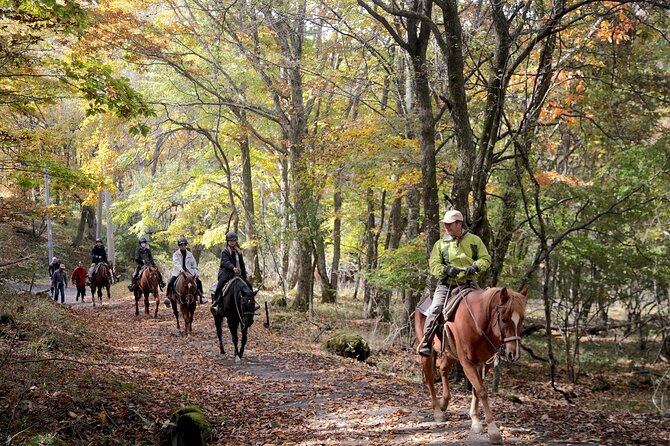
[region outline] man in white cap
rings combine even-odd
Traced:
[[[430,356],[432,352],[431,345],[439,317],[447,300],[454,288],[469,284],[491,266],[491,258],[486,247],[480,238],[463,228],[463,214],[457,210],[450,210],[445,215],[442,221],[446,235],[435,243],[429,259],[429,265],[430,273],[439,280],[433,296],[424,327],[424,335],[418,351],[421,356]]]

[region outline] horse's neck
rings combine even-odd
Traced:
[[[498,340],[498,335],[494,327],[496,319],[495,316],[496,315],[495,310],[498,303],[495,296],[491,302],[486,312],[486,295],[481,290],[475,290],[467,295],[465,299],[468,307],[469,316],[477,326],[478,334],[486,337],[496,345]]]

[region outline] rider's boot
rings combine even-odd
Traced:
[[[133,292],[135,288],[135,284],[134,280],[131,280],[130,284],[128,286],[129,291]]]
[[[418,348],[418,354],[425,357],[430,357],[432,353],[432,349],[430,341],[427,340],[423,340],[425,341],[421,343]]]

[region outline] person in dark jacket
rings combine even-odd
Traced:
[[[253,289],[251,284],[247,278],[247,274],[245,265],[241,250],[238,244],[238,238],[236,232],[229,232],[226,236],[227,245],[221,255],[220,267],[218,273],[218,281],[214,295],[218,298],[226,283],[233,277],[238,275],[246,281],[250,289]]]
[[[106,250],[103,244],[103,239],[97,238],[94,246],[91,251],[92,263],[88,270],[88,274],[89,278],[93,275],[94,267],[99,263],[104,263],[109,267]],[[113,278],[109,277],[110,284]]]
[[[52,278],[54,273],[59,269],[60,265],[60,260],[55,256],[54,256],[48,267],[48,272],[50,281]],[[52,298],[54,294],[54,288],[52,285],[50,289],[51,294]]]
[[[55,271],[52,277],[52,286],[55,290],[54,299],[57,303],[59,292],[61,297],[61,303],[64,303],[64,289],[67,288],[67,275],[65,271],[65,265],[60,263],[59,270]]]
[[[142,236],[139,240],[139,246],[135,252],[134,258],[137,264],[133,274],[131,283],[128,287],[129,291],[133,291],[140,278],[140,271],[145,265],[156,267],[154,260],[147,241],[146,237]],[[159,280],[159,285],[162,292],[165,285],[165,283],[159,270],[157,269]]]

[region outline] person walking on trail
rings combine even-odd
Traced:
[[[171,277],[168,282],[167,287],[167,298],[172,299],[171,295],[174,290],[175,283],[180,273],[184,271],[194,276],[199,296],[199,301],[201,304],[205,303],[203,296],[203,292],[202,283],[199,277],[199,272],[196,260],[193,254],[188,249],[188,243],[186,237],[180,237],[177,242],[178,248],[173,254],[172,258],[173,264],[173,269]],[[166,301],[166,305],[169,305],[169,301]]]
[[[423,356],[430,356],[432,352],[432,340],[436,330],[439,317],[443,310],[445,303],[451,295],[452,291],[459,286],[471,285],[481,273],[485,272],[491,265],[491,257],[486,247],[480,238],[463,227],[463,214],[457,210],[449,210],[442,220],[445,236],[434,244],[429,260],[429,269],[431,274],[439,280],[433,295],[424,328],[423,338],[419,346],[418,353]]]
[[[129,291],[134,291],[135,287],[139,281],[141,269],[145,266],[149,266],[156,267],[152,254],[147,241],[146,237],[143,236],[139,238],[139,246],[135,252],[134,258],[137,264],[132,277],[131,283],[128,287]],[[159,285],[162,292],[164,290],[165,284],[160,272],[157,267],[157,272],[159,280]]]
[[[59,269],[60,265],[60,260],[55,256],[54,256],[49,264],[48,269],[49,279],[52,280],[53,276],[54,273]],[[52,286],[51,285],[50,290],[51,295],[53,298],[54,292],[54,287]]]
[[[78,301],[80,294],[83,303],[86,292],[86,287],[87,271],[84,267],[81,261],[79,261],[77,266],[72,273],[71,278],[71,283],[75,286],[77,290],[76,301]]]
[[[55,271],[52,277],[52,286],[55,291],[54,297],[54,301],[58,302],[58,295],[60,292],[61,299],[61,303],[64,304],[64,291],[67,286],[67,275],[65,271],[65,265],[60,263],[59,270]]]
[[[238,244],[238,235],[234,232],[229,232],[226,236],[226,240],[227,244],[221,255],[220,265],[218,273],[218,281],[214,295],[217,299],[221,292],[229,280],[235,276],[239,276],[244,280],[252,291],[252,286],[248,279],[245,265],[241,250]]]

